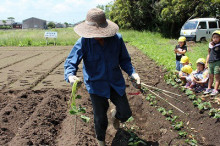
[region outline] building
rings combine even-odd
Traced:
[[[37,18],[32,17],[30,18],[29,18],[25,20],[23,20],[22,30],[23,29],[46,29],[47,27],[46,20],[39,19]]]
[[[12,28],[15,29],[22,29],[22,23],[18,22],[16,22],[12,24]]]

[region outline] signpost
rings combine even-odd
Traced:
[[[54,45],[56,45],[57,33],[58,32],[45,32],[44,36],[46,39],[46,43],[48,46],[48,38],[53,38],[54,40]]]

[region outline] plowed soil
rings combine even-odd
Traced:
[[[97,145],[95,135],[93,120],[93,113],[90,99],[85,87],[80,88],[78,92],[82,97],[82,99],[77,99],[77,105],[81,104],[84,107],[86,107],[86,116],[91,118],[90,123],[84,123],[78,116],[75,124],[75,116],[69,114],[68,103],[69,97],[71,93],[71,88],[69,84],[64,81],[63,68],[64,62],[72,47],[68,46],[66,47],[36,47],[12,48],[4,47],[0,48],[0,145],[11,145],[15,146],[26,145],[49,145],[68,146],[72,145],[83,146],[93,146]],[[201,113],[193,106],[191,101],[181,92],[177,89],[166,84],[163,78],[165,71],[152,60],[147,57],[138,49],[127,45],[133,64],[144,83],[150,85],[164,89],[180,95],[176,97],[179,101],[167,97],[162,94],[158,93],[165,99],[183,111],[185,114],[180,112],[162,100],[157,97],[157,104],[167,110],[172,109],[175,115],[179,116],[179,120],[184,121],[184,126],[183,130],[193,135],[198,142],[198,145],[220,145],[220,122],[208,116],[207,112]],[[178,137],[178,131],[173,130],[171,123],[162,115],[158,112],[156,107],[150,106],[145,99],[146,95],[141,94],[133,95],[140,91],[133,88],[126,74],[124,74],[127,87],[126,91],[133,114],[134,120],[126,124],[127,127],[135,127],[134,133],[149,145],[186,145],[185,140]],[[127,145],[130,135],[125,128],[121,129],[118,132],[113,129],[110,119],[109,124],[106,141],[108,145],[118,146],[123,145]],[[81,64],[79,68],[78,76],[82,77]],[[110,109],[115,107],[111,104]]]

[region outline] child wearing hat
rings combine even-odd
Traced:
[[[140,78],[132,65],[130,56],[125,45],[121,35],[117,33],[119,28],[116,24],[106,19],[105,14],[101,9],[95,8],[88,11],[87,16],[85,21],[75,26],[74,31],[82,37],[77,41],[69,55],[66,60],[64,65],[65,73],[65,80],[71,84],[75,82],[80,80],[76,75],[81,60],[83,60],[83,76],[85,85],[90,95],[90,98],[92,103],[94,118],[96,136],[99,146],[105,146],[105,140],[106,130],[108,126],[108,122],[107,113],[109,106],[109,99],[114,104],[116,108],[112,112],[112,119],[113,127],[117,130],[120,126],[120,122],[125,122],[130,118],[132,114],[127,97],[125,91],[126,88],[124,79],[121,70],[125,71],[132,80],[136,85],[140,85]]]
[[[197,65],[197,69],[193,72],[192,73],[191,77],[192,82],[190,86],[190,89],[195,89],[196,92],[200,92],[205,90],[206,87],[207,89],[209,76],[208,71],[205,67],[206,60],[203,58],[199,58],[196,63]]]
[[[213,32],[211,42],[209,44],[209,48],[207,58],[206,67],[209,63],[209,80],[208,87],[204,93],[204,94],[208,94],[211,93],[211,96],[216,96],[218,94],[218,90],[220,81],[220,30],[217,30]],[[214,76],[215,78],[215,85],[213,91],[212,88],[211,88],[214,81]]]
[[[181,71],[178,72],[179,78],[179,80],[176,80],[179,84],[182,80],[183,84],[186,84],[186,74]],[[185,56],[183,56],[180,61],[180,62],[182,66],[182,67],[186,65],[188,65],[192,66],[192,65],[189,60],[189,57]]]
[[[176,55],[176,70],[179,71],[181,70],[182,66],[182,64],[180,62],[181,58],[186,55],[184,54],[187,52],[186,39],[185,37],[181,36],[181,38],[180,36],[178,40],[178,44],[175,48],[174,51]]]
[[[192,83],[191,76],[192,71],[193,71],[191,66],[189,65],[185,65],[185,66],[181,68],[181,71],[187,76],[185,77],[187,84],[186,82],[185,88],[189,88],[189,87],[191,84]]]

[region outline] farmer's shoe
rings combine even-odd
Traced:
[[[114,108],[112,111],[111,109],[112,119],[113,126],[117,131],[119,129],[120,125],[120,123],[118,119],[116,117],[115,119],[116,111]]]
[[[208,94],[212,93],[212,89],[207,88],[203,94],[205,95]]]
[[[215,88],[211,93],[210,95],[213,96],[215,96],[219,93],[217,89],[216,91]]]
[[[105,146],[105,141],[101,141],[97,140],[98,144],[98,146]]]

